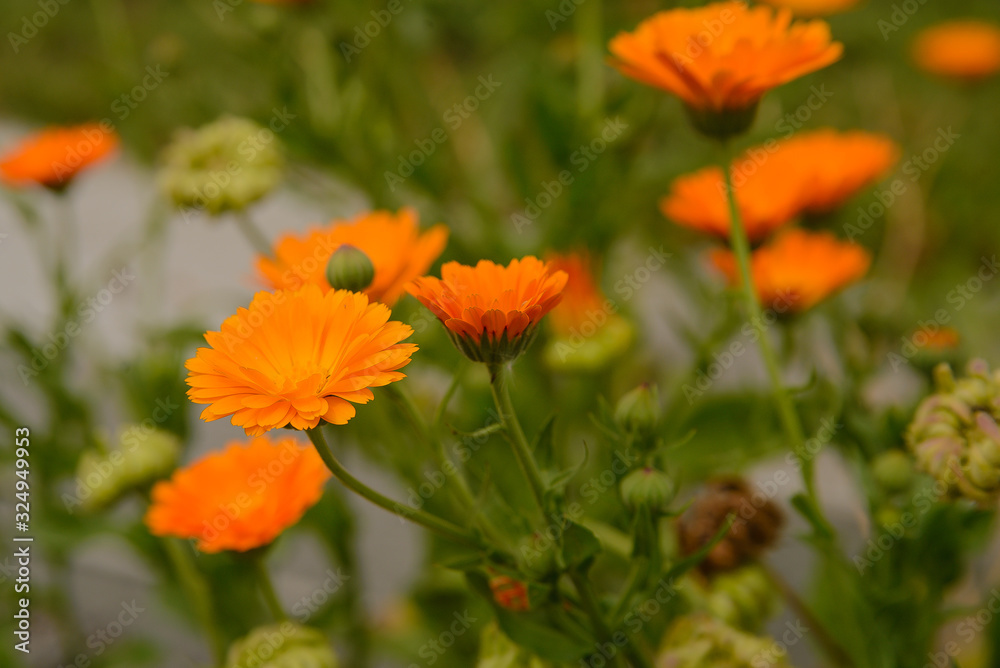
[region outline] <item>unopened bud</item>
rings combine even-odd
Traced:
[[[659,423],[661,413],[659,403],[659,395],[655,385],[643,383],[620,398],[615,409],[615,417],[621,427],[627,431],[647,438],[655,434]]]
[[[890,450],[878,456],[872,464],[872,472],[876,483],[890,493],[902,492],[909,488],[913,480],[914,470],[913,463],[908,455],[900,450]]]
[[[327,264],[326,273],[327,279],[332,288],[360,292],[369,287],[374,279],[375,269],[371,260],[364,252],[355,246],[348,244],[343,244],[332,254]]]
[[[623,479],[620,485],[620,490],[623,501],[629,508],[634,510],[644,506],[654,513],[660,513],[666,511],[669,505],[673,501],[676,491],[676,487],[672,479],[664,473],[652,468],[647,467],[632,472]]]

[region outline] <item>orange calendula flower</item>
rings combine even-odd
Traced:
[[[867,251],[859,245],[840,241],[828,232],[814,233],[793,229],[782,234],[773,242],[754,251],[751,258],[751,272],[756,290],[761,303],[780,312],[807,310],[838,290],[862,278],[870,266],[870,257]],[[739,285],[739,274],[735,258],[730,251],[718,249],[711,254],[712,261],[727,277],[732,285]]]
[[[321,498],[323,487],[331,475],[314,448],[301,446],[295,438],[287,437],[277,440],[260,436],[247,442],[232,441],[222,452],[211,454],[185,468],[176,471],[170,480],[157,483],[152,489],[152,502],[144,520],[154,535],[197,540],[197,549],[212,554],[224,550],[245,551],[268,545],[286,529],[297,523],[307,509]],[[253,484],[260,478],[260,470],[267,473],[267,485]]]
[[[763,6],[749,7],[745,2],[718,2],[699,8],[662,11],[644,21],[631,33],[621,33],[609,43],[614,65],[623,73],[639,81],[668,91],[680,97],[686,104],[698,129],[714,136],[740,133],[751,124],[759,100],[767,91],[835,62],[842,54],[842,45],[831,40],[829,26],[821,21],[792,23],[792,12]],[[718,114],[725,116],[717,121],[734,127],[718,127],[713,117]]]
[[[494,364],[512,360],[522,353],[533,339],[538,323],[559,301],[568,278],[565,272],[553,270],[548,264],[531,256],[519,260],[514,258],[507,267],[485,260],[479,261],[475,267],[449,262],[442,266],[442,278],[424,277],[417,279],[406,288],[444,324],[456,347],[472,360]]]
[[[830,129],[799,133],[785,140],[769,142],[747,150],[732,166],[732,178],[745,229],[750,240],[757,243],[802,214],[818,215],[829,212],[866,187],[884,177],[898,159],[899,149],[892,140],[881,135],[857,131],[841,132]],[[661,209],[665,216],[682,225],[728,238],[730,219],[722,173],[719,168],[707,168],[675,180],[671,187],[671,193],[661,201]]]
[[[760,0],[765,3],[776,7],[790,9],[796,16],[807,17],[813,17],[824,16],[846,11],[853,8],[859,4],[859,0]]]
[[[554,368],[573,369],[597,369],[626,350],[632,339],[632,328],[627,321],[618,314],[619,306],[603,294],[594,274],[589,256],[583,253],[571,253],[566,255],[552,254],[546,258],[552,270],[565,272],[568,278],[561,301],[552,311],[548,319],[549,327],[555,338],[546,346],[545,357],[548,364]]]
[[[383,386],[406,376],[397,370],[408,364],[417,345],[399,343],[413,333],[409,326],[389,320],[390,312],[386,305],[370,302],[366,295],[341,290],[324,292],[317,286],[310,284],[296,291],[258,292],[249,307],[224,320],[219,331],[204,335],[210,347],[199,348],[195,357],[187,361],[189,397],[194,403],[209,404],[200,416],[207,422],[230,416],[233,424],[244,428],[247,435],[258,436],[272,429],[289,426],[301,430],[314,428],[322,421],[343,425],[355,415],[355,403],[365,404],[373,398],[372,387]]]
[[[787,170],[800,169],[804,174],[805,186],[802,203],[803,211],[808,214],[828,213],[865,188],[885,177],[899,158],[899,149],[891,139],[882,135],[858,131],[838,132],[830,128],[796,135],[780,143],[778,153]]]
[[[797,217],[800,212],[803,189],[800,184],[801,171],[762,170],[751,158],[740,158],[733,165],[733,180],[736,200],[738,204],[744,229],[750,242],[759,242]],[[671,185],[671,192],[660,201],[660,209],[665,216],[680,225],[728,239],[730,232],[730,215],[722,170],[717,167],[708,167],[676,179]],[[754,172],[754,178],[740,179],[738,175]]]
[[[915,62],[922,69],[933,74],[965,80],[977,80],[996,74],[1000,69],[1000,27],[986,22],[971,20],[961,20],[943,23],[927,29],[920,33],[913,44],[912,53]]]
[[[112,128],[102,123],[92,123],[73,127],[57,127],[45,129],[26,138],[19,144],[0,156],[0,178],[9,185],[19,187],[35,184],[57,189],[65,187],[81,171],[109,156],[120,143]]]
[[[449,231],[445,225],[435,225],[424,233],[420,233],[416,211],[404,207],[396,214],[386,211],[376,211],[362,214],[350,221],[335,221],[326,227],[314,229],[304,235],[286,234],[278,240],[274,247],[274,259],[262,256],[257,259],[257,267],[267,283],[274,289],[295,289],[306,283],[315,284],[326,290],[330,289],[326,271],[328,259],[343,243],[355,246],[366,254],[374,266],[375,274],[372,283],[363,291],[372,299],[392,306],[403,293],[406,284],[425,273],[445,248]]]

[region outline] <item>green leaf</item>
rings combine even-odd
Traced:
[[[814,531],[817,538],[828,540],[833,537],[829,526],[824,519],[816,510],[811,501],[805,495],[800,493],[792,497],[791,502],[792,506],[807,520]]]
[[[571,521],[562,534],[562,561],[567,569],[589,566],[590,561],[598,554],[603,551],[603,547],[593,532],[579,524]]]
[[[736,518],[736,514],[730,514],[726,521],[709,542],[708,542],[697,551],[685,558],[678,561],[668,570],[663,579],[668,583],[682,576],[702,562],[712,548],[722,540],[729,531]]]
[[[544,468],[554,467],[555,461],[553,443],[554,428],[556,415],[552,414],[547,419],[544,424],[535,437],[531,445],[531,448],[539,465]]]

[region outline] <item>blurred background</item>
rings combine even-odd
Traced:
[[[522,0],[514,4],[413,0],[268,4],[235,0],[5,0],[0,7],[0,151],[38,127],[109,119],[124,144],[115,160],[82,176],[62,201],[39,192],[6,191],[0,205],[0,316],[4,332],[0,418],[6,428],[29,424],[52,486],[35,495],[37,607],[31,656],[13,653],[4,612],[0,665],[69,666],[79,652],[93,666],[207,666],[209,652],[173,584],[162,576],[165,558],[145,532],[138,498],[84,521],[62,504],[87,435],[148,419],[161,400],[178,406],[160,426],[183,439],[185,463],[242,435],[225,421],[203,424],[184,396],[183,365],[202,337],[258,289],[253,250],[230,219],[172,213],[156,187],[157,156],[179,127],[196,127],[228,114],[284,125],[277,135],[290,160],[282,189],[252,209],[252,216],[269,238],[372,208],[416,207],[424,225],[444,221],[452,231],[444,259],[467,261],[585,248],[603,262],[605,292],[619,297],[638,334],[630,356],[596,374],[547,373],[539,362],[541,345],[519,364],[525,422],[536,429],[554,409],[580,417],[646,379],[672,389],[727,342],[708,343],[730,297],[704,260],[705,239],[667,222],[656,207],[673,178],[720,159],[712,145],[692,133],[676,100],[626,80],[606,64],[607,39],[658,10],[688,3],[587,0]],[[831,387],[861,397],[872,421],[838,432],[835,442],[856,440],[850,429],[899,436],[913,405],[929,386],[926,367],[889,363],[915,329],[944,307],[962,340],[955,356],[999,357],[1000,291],[990,281],[959,305],[952,295],[998,247],[1000,210],[995,164],[1000,141],[1000,89],[995,82],[965,87],[933,79],[912,67],[908,47],[919,29],[948,18],[969,17],[1000,21],[996,0],[908,3],[871,0],[829,21],[846,54],[838,64],[767,95],[746,146],[806,128],[861,129],[889,134],[904,149],[897,173],[822,224],[872,250],[876,259],[866,283],[792,324],[783,343],[803,386],[818,367]],[[452,573],[436,567],[419,530],[331,490],[273,555],[276,582],[286,606],[311,600],[339,565],[356,574],[310,608],[310,620],[338,638],[357,630],[360,612],[380,634],[374,666],[432,665],[419,649],[445,629],[456,609],[488,616]],[[693,483],[711,472],[741,470],[766,481],[784,461],[769,401],[756,389],[764,367],[750,353],[699,401],[669,404],[677,435],[696,431],[674,462],[679,479]],[[72,221],[71,279],[81,294],[96,294],[118,270],[135,276],[45,373],[24,383],[18,372],[36,341],[44,341],[57,312],[39,257],[59,215]],[[483,370],[463,365],[439,329],[408,297],[394,309],[394,318],[413,323],[422,352],[407,374],[430,411],[457,366],[467,375],[453,410],[471,431],[487,406],[488,388]],[[862,549],[870,534],[863,494],[852,482],[850,457],[831,447],[819,461],[820,488],[849,549]],[[392,408],[373,403],[344,432],[345,461],[363,477],[396,498],[406,498],[413,486],[373,463],[387,454],[374,441]],[[206,558],[216,596],[229,600],[225,632],[236,638],[263,615],[239,562],[219,556]],[[797,586],[809,586],[810,550],[794,541],[797,517],[770,561]],[[990,547],[967,580],[953,584],[956,606],[999,580]],[[652,248],[666,250],[670,260],[627,298],[614,287],[644,261]],[[851,407],[835,406],[828,388],[816,387],[802,398],[804,413],[840,419]],[[570,456],[596,437],[583,418],[556,424]],[[870,224],[861,215],[895,179],[904,179],[905,193]],[[437,665],[470,666],[477,642],[469,633]],[[3,610],[12,603],[10,549],[0,551]],[[100,639],[125,609],[142,609],[112,643]],[[0,494],[7,519],[13,476],[5,446]],[[540,196],[566,169],[573,180],[548,206]],[[806,644],[790,648],[795,666],[821,665]],[[942,132],[957,137],[944,151],[933,149]],[[72,378],[68,388],[47,380]]]

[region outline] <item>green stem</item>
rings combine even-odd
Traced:
[[[818,513],[819,509],[815,488],[813,455],[806,449],[804,431],[789,395],[782,381],[778,361],[768,338],[762,311],[752,278],[749,241],[743,226],[735,195],[728,155],[722,166],[731,222],[730,235],[732,248],[737,260],[745,305],[757,333],[760,350],[771,382],[774,397],[782,424],[793,450],[802,463],[802,475],[808,498]]]
[[[254,248],[258,252],[267,257],[273,257],[273,251],[270,243],[267,238],[260,229],[254,222],[247,211],[244,209],[235,214],[236,221],[241,232]]]
[[[336,458],[326,442],[319,426],[305,431],[322,459],[334,476],[349,489],[376,505],[391,513],[425,527],[443,538],[465,546],[484,551],[489,549],[476,537],[447,521],[422,510],[404,506],[373,490],[349,473]]]
[[[539,509],[544,519],[546,507],[544,499],[545,485],[518,419],[511,400],[509,390],[509,373],[504,365],[491,365],[489,369],[491,391],[498,414],[521,470],[528,482]]]
[[[177,539],[165,538],[162,541],[168,556],[173,566],[181,586],[194,609],[202,628],[207,635],[211,646],[216,666],[224,666],[227,648],[225,640],[215,620],[208,584],[196,567],[190,554]]]
[[[591,623],[592,629],[598,642],[605,646],[609,644],[616,646],[612,639],[612,634],[601,612],[599,603],[589,581],[584,574],[575,569],[568,573],[579,595],[581,608]],[[627,668],[622,652],[616,651],[611,660],[616,667]],[[639,665],[644,668],[648,665],[643,661]]]
[[[436,466],[443,474],[450,470],[455,470],[454,480],[456,484],[448,486],[448,490],[459,505],[460,511],[471,513],[475,522],[492,542],[499,546],[503,546],[505,541],[483,512],[480,504],[473,495],[460,469],[449,459],[442,440],[435,431],[436,424],[428,424],[409,392],[397,383],[386,387],[407,414],[409,420],[420,433],[428,445]]]
[[[265,559],[266,553],[266,548],[247,554],[254,570],[259,588],[267,606],[276,622],[285,622],[288,618],[278,596],[267,568]]]

